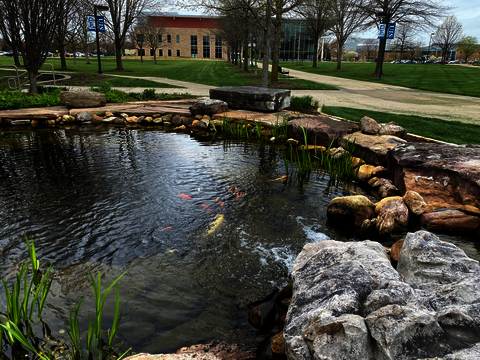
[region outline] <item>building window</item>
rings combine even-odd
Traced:
[[[163,56],[163,49],[159,49],[159,56]]]
[[[203,36],[203,58],[210,58],[210,36]]]
[[[171,35],[167,35],[167,43],[171,43]]]
[[[154,49],[150,49],[150,56],[154,56],[155,54],[155,50]]]
[[[138,56],[145,56],[145,49],[138,49]]]
[[[180,35],[176,35],[176,43],[180,43]]]
[[[222,38],[219,36],[215,36],[215,58],[218,59],[222,59]]]
[[[198,48],[197,35],[191,35],[191,57],[196,58],[198,57]]]
[[[162,43],[163,39],[162,34],[159,34],[158,37],[158,42],[161,43]]]
[[[180,56],[180,50],[176,50],[176,53],[179,58]]]
[[[172,56],[172,50],[170,49],[168,49],[168,55],[169,57]]]

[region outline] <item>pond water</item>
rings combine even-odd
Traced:
[[[68,306],[85,297],[80,314],[81,326],[85,329],[88,313],[94,312],[93,293],[87,271],[101,272],[104,287],[128,269],[120,284],[120,294],[123,316],[118,336],[124,343],[123,348],[131,347],[136,352],[164,353],[213,338],[247,322],[243,303],[272,286],[282,287],[287,281],[294,259],[306,243],[331,239],[346,241],[354,239],[329,227],[326,220],[326,208],[331,198],[348,194],[346,190],[329,187],[326,180],[312,176],[305,182],[292,177],[276,180],[285,175],[283,160],[278,149],[270,145],[195,138],[191,135],[139,129],[79,130],[46,130],[31,132],[0,132],[0,256],[2,276],[11,276],[18,271],[19,263],[29,258],[22,232],[33,238],[43,267],[53,260],[54,281],[44,317],[55,338],[67,340],[63,329],[68,317]],[[441,234],[441,238],[462,247],[471,258],[480,259],[475,241],[467,236]],[[114,300],[113,292],[106,305],[105,328],[111,325]],[[211,223],[219,225],[212,230]]]

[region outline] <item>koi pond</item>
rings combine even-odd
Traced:
[[[41,268],[46,269],[51,261],[53,281],[42,317],[54,340],[70,342],[65,329],[69,316],[69,307],[84,298],[79,314],[81,332],[86,331],[88,315],[95,313],[94,294],[88,272],[102,273],[102,287],[106,287],[126,270],[119,282],[120,302],[123,314],[117,337],[124,351],[131,347],[134,352],[165,353],[214,338],[247,322],[247,312],[240,306],[269,287],[285,285],[294,260],[305,244],[330,239],[354,242],[352,235],[336,231],[327,224],[326,207],[333,197],[350,194],[346,188],[329,186],[327,179],[312,175],[303,180],[293,175],[285,176],[284,160],[278,147],[265,143],[219,140],[169,132],[127,128],[123,129],[52,130],[48,129],[26,132],[0,131],[0,241],[1,273],[9,282],[19,272],[21,262],[30,261],[24,233],[34,241]],[[478,245],[467,236],[439,234],[440,238],[460,246],[472,258],[479,260]],[[113,289],[106,302],[102,326],[107,330],[112,324],[115,294]],[[1,313],[5,307],[5,295],[2,288],[0,299]]]

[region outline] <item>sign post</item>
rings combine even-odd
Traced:
[[[100,51],[99,36],[99,32],[105,33],[105,28],[104,17],[102,16],[97,16],[97,10],[104,11],[108,11],[109,7],[108,6],[100,5],[94,5],[94,20],[95,24],[94,25],[96,36],[97,53],[98,63],[98,74],[102,74],[101,65]],[[88,21],[89,30],[90,32],[90,21],[89,17],[87,17]]]

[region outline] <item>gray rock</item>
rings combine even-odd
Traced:
[[[261,88],[248,86],[242,86],[238,87],[223,87],[212,89],[210,89],[210,98],[221,100],[227,103],[229,108],[236,109],[267,111],[279,111],[290,106],[290,90],[285,90]]]
[[[329,354],[337,354],[332,359],[374,359],[367,328],[362,325],[363,319],[359,319],[362,315],[365,301],[372,291],[392,281],[401,282],[401,277],[391,266],[383,247],[379,243],[368,241],[353,243],[347,243],[332,241],[325,241],[315,244],[307,244],[297,258],[293,267],[294,293],[288,312],[284,332],[287,356],[291,359],[327,359],[322,355],[324,350]],[[347,339],[347,332],[346,328],[355,327],[357,323],[355,339],[358,339],[354,350],[349,343],[340,343],[341,338]],[[317,329],[314,334],[305,331],[313,325]],[[327,331],[322,326],[329,324],[332,328]],[[330,345],[337,343],[336,350]],[[353,333],[352,328],[348,333]]]
[[[93,117],[94,116],[90,113],[86,112],[80,112],[76,114],[76,120],[80,122],[88,122],[92,121]]]
[[[398,125],[390,123],[382,124],[380,124],[380,129],[378,133],[378,135],[391,135],[400,138],[405,139],[407,132],[404,128]]]
[[[75,91],[71,92],[69,91],[65,91],[60,93],[60,97],[62,104],[68,107],[75,108],[85,108],[102,107],[106,105],[106,99],[105,94],[95,92],[87,91]]]
[[[174,126],[178,126],[182,125],[182,117],[179,115],[174,115],[172,118],[171,122]]]
[[[225,101],[213,99],[201,99],[196,103],[190,106],[189,109],[192,115],[192,116],[201,115],[208,115],[210,116],[219,113],[223,113],[228,112],[228,105]]]
[[[326,116],[302,116],[298,117],[292,117],[289,122],[289,124],[292,128],[292,137],[304,143],[304,133],[302,127],[306,130],[308,144],[314,144],[327,147],[333,143],[332,147],[338,147],[337,139],[338,139],[344,136],[347,138],[354,132],[358,131],[358,125],[350,122],[336,120]],[[345,148],[346,143],[341,146]]]
[[[373,119],[366,116],[365,116],[361,118],[360,123],[360,127],[362,132],[366,134],[369,134],[374,135],[380,132],[381,126]]]

